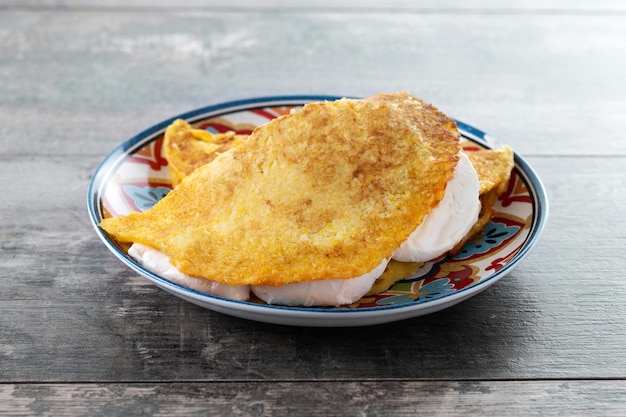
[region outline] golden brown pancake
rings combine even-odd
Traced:
[[[178,119],[168,126],[165,132],[162,150],[164,158],[168,161],[170,176],[173,186],[175,186],[198,167],[210,162],[219,154],[239,144],[248,135],[238,135],[233,132],[214,134],[202,129],[194,129],[185,121]]]
[[[509,180],[511,172],[514,166],[514,157],[512,149],[507,146],[501,148],[489,150],[480,150],[466,153],[478,175],[480,185],[479,194],[482,195],[493,189],[496,189],[497,194],[501,194],[504,190]]]
[[[255,129],[248,139],[216,157],[213,161],[198,168],[149,211],[102,220],[101,227],[119,241],[141,243],[162,251],[181,272],[229,284],[282,285],[299,281],[354,278],[370,271],[393,253],[419,225],[427,213],[439,203],[458,160],[459,137],[455,122],[430,105],[404,92],[390,94],[380,94],[368,99],[307,104],[294,114],[278,118]]]
[[[212,161],[218,155],[233,147],[241,144],[249,136],[230,132],[214,134],[203,129],[196,129],[182,119],[176,119],[165,131],[163,147],[163,157],[167,160],[173,186],[177,185],[185,177],[191,174],[195,169]],[[494,188],[497,188],[497,194],[501,194],[508,181],[514,165],[513,152],[510,147],[506,146],[501,148],[466,152],[479,177],[480,185],[480,195],[484,195]]]

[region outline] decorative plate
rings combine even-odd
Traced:
[[[498,281],[523,259],[536,244],[547,220],[548,204],[546,193],[540,180],[523,158],[515,153],[515,167],[507,188],[496,203],[496,211],[485,231],[481,241],[468,243],[459,254],[452,257],[443,257],[427,263],[413,276],[399,282],[382,294],[364,298],[352,305],[340,307],[291,307],[267,305],[256,301],[236,301],[200,292],[180,285],[149,271],[134,260],[97,226],[104,217],[124,215],[136,211],[146,210],[167,194],[171,187],[167,162],[160,154],[165,128],[178,117],[184,119],[196,127],[215,132],[234,131],[241,134],[249,134],[255,127],[308,102],[339,99],[335,96],[279,96],[248,99],[219,104],[192,111],[164,121],[134,136],[113,150],[98,167],[91,181],[88,193],[88,205],[90,217],[98,235],[110,251],[132,269],[169,293],[205,308],[238,317],[270,323],[304,326],[358,326],[384,323],[432,313],[454,305],[484,290]],[[461,122],[457,122],[462,136],[463,147],[468,150],[498,146],[494,140],[481,131]]]

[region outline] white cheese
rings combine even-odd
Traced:
[[[381,276],[387,266],[388,260],[384,259],[378,266],[371,271],[355,278],[347,279],[336,279],[309,281],[288,284],[281,286],[251,286],[252,292],[258,297],[269,304],[276,304],[292,306],[298,305],[303,306],[336,306],[354,303],[364,296],[371,288],[377,278]]]
[[[479,181],[478,176],[467,156],[461,152],[460,157],[452,177],[446,188],[444,197],[437,206],[429,212],[423,221],[402,245],[394,252],[392,259],[404,262],[424,262],[432,260],[449,251],[468,233],[477,221],[481,206],[479,198]]]
[[[236,300],[248,300],[250,295],[250,285],[229,285],[202,278],[195,277],[184,274],[171,264],[168,257],[162,252],[141,244],[135,243],[128,249],[128,254],[135,259],[146,268],[155,273],[178,284],[206,293]]]

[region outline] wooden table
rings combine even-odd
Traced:
[[[386,416],[397,415],[626,415],[626,220],[626,6],[620,1],[422,1],[316,1],[298,5],[279,0],[260,2],[233,0],[222,5],[210,1],[124,0],[1,0],[0,5],[0,176],[3,186],[0,219],[0,414],[13,416],[246,415]],[[226,100],[281,94],[331,94],[360,96],[406,88],[452,116],[491,133],[523,155],[543,180],[550,198],[550,220],[539,246],[509,275],[486,291],[458,305],[435,314],[384,325],[361,328],[302,328],[258,323],[211,312],[169,295],[128,269],[105,249],[92,228],[86,210],[86,188],[99,162],[118,144],[146,127],[185,111]]]

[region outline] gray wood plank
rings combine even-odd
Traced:
[[[613,10],[626,10],[625,6],[621,2],[613,0],[602,0],[591,2],[583,0],[514,0],[504,3],[497,0],[475,0],[460,2],[453,0],[388,0],[383,3],[375,0],[312,0],[305,2],[297,2],[286,0],[233,0],[229,1],[217,0],[188,0],[183,3],[179,3],[174,0],[103,0],[2,0],[0,7],[23,8],[54,8],[62,10],[85,8],[104,8],[143,9],[153,10],[163,8],[169,8],[177,10],[197,9],[238,10],[257,10],[278,9],[303,10],[336,9],[363,10],[403,10],[448,12],[477,11],[481,12],[494,11],[505,12],[522,11],[562,13],[576,11],[587,12]]]
[[[106,8],[146,9],[151,10],[162,8],[170,8],[178,10],[194,9],[261,10],[273,9],[308,10],[338,10],[336,9],[385,11],[394,10],[410,10],[422,12],[434,11],[439,12],[460,12],[464,11],[477,12],[493,11],[502,12],[522,11],[559,13],[577,11],[582,12],[614,10],[626,10],[626,6],[621,2],[614,0],[601,0],[590,2],[583,0],[514,0],[504,3],[497,0],[473,0],[461,2],[453,0],[389,0],[382,2],[375,0],[310,0],[306,2],[296,2],[288,0],[232,0],[227,2],[222,0],[188,0],[183,3],[172,0],[15,0],[2,0],[0,6],[16,8],[56,8],[60,10],[65,10],[73,8]]]
[[[466,381],[462,382],[444,381],[416,382],[412,381],[362,382],[290,382],[276,381],[263,383],[244,382],[240,383],[78,384],[52,384],[0,385],[0,413],[5,416],[53,416],[58,417],[78,415],[101,416],[211,416],[215,415],[276,416],[306,415],[311,416],[484,416],[488,415],[533,416],[609,416],[622,417],[626,411],[626,381]]]
[[[0,415],[300,415],[463,415],[622,416],[626,414],[626,326],[625,235],[626,184],[624,180],[626,111],[626,48],[626,3],[608,0],[453,1],[363,0],[288,2],[281,0],[186,1],[164,0],[0,0],[0,179],[4,185],[0,214]],[[407,88],[453,116],[493,134],[528,158],[547,187],[552,208],[549,224],[539,246],[518,268],[487,291],[440,313],[386,325],[349,329],[298,328],[256,323],[207,311],[166,294],[124,267],[98,240],[86,215],[86,185],[100,160],[120,142],[156,122],[188,110],[226,100],[265,95],[308,93],[362,95]]]
[[[622,279],[625,226],[622,221],[626,192],[623,174],[624,158],[529,157],[545,183],[551,198],[551,220],[540,245],[518,268],[489,290],[455,307],[430,316],[364,329],[303,329],[255,323],[206,311],[166,294],[125,268],[98,240],[89,223],[85,207],[86,187],[100,157],[31,156],[0,158],[0,178],[4,179],[5,200],[0,207],[0,318],[0,382],[127,381],[331,380],[414,379],[626,378],[626,357],[622,354],[626,336],[623,318],[626,314],[626,281]]]
[[[188,110],[226,100],[265,95],[314,93],[319,94],[369,95],[379,91],[407,89],[438,106],[447,113],[499,137],[524,155],[626,155],[626,141],[621,140],[625,126],[626,84],[622,82],[626,67],[626,15],[611,15],[421,14],[297,13],[233,13],[107,12],[105,19],[100,12],[4,12],[0,13],[0,77],[11,82],[0,83],[0,154],[12,156],[28,154],[104,155],[126,138],[155,123]]]

